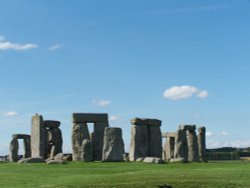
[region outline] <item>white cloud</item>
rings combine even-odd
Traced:
[[[92,100],[92,103],[98,106],[105,107],[103,106],[107,106],[112,102],[108,100]]]
[[[230,134],[228,132],[224,132],[224,131],[219,134],[222,136],[228,136]]]
[[[57,50],[63,47],[61,46],[63,45],[57,44],[54,45],[49,47],[49,50],[54,51],[52,50]]]
[[[185,86],[174,86],[168,89],[166,89],[163,95],[164,98],[167,98],[171,100],[178,100],[192,97],[194,95],[199,98],[206,98],[208,96],[208,92],[205,90],[201,90],[193,86],[187,86],[183,85]]]
[[[214,133],[209,131],[207,131],[206,134],[207,137],[214,136]]]
[[[120,117],[118,116],[111,115],[110,119],[109,117],[110,121],[116,121],[120,119]]]
[[[4,116],[16,116],[17,114],[17,112],[11,111],[3,113]]]
[[[2,36],[0,36],[0,50],[14,50],[18,51],[31,49],[39,47],[35,44],[30,44],[32,43],[25,44],[11,43],[13,42],[6,41],[4,37]]]
[[[248,147],[250,146],[250,140],[234,140],[228,141],[230,140],[225,141],[209,140],[205,141],[207,142],[207,148],[211,148],[210,149],[214,148],[229,147],[243,148]]]

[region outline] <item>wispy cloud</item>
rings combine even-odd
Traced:
[[[3,115],[6,116],[16,116],[17,114],[18,113],[14,111],[10,111],[8,112],[4,112]]]
[[[207,137],[211,137],[214,136],[212,137],[219,136],[228,136],[229,134],[230,133],[225,131],[214,133],[216,132],[207,131],[206,134]]]
[[[183,85],[185,86],[174,86],[170,88],[166,89],[163,95],[163,97],[171,100],[177,100],[189,98],[195,95],[196,97],[200,98],[204,98],[208,97],[208,92],[205,90],[201,90],[193,86],[187,86]]]
[[[35,44],[30,43],[24,44],[14,43],[6,40],[5,37],[1,36],[0,37],[0,50],[14,50],[18,51],[27,50],[35,48],[39,47]]]
[[[247,139],[243,140],[230,140],[232,141],[228,140],[224,141],[211,140],[207,140],[207,148],[214,148],[227,147],[231,147],[242,148],[249,147],[250,145],[250,140],[246,140]]]
[[[120,119],[120,117],[119,116],[111,115],[109,119],[111,120],[109,121],[116,121]]]
[[[94,104],[98,106],[105,107],[103,106],[107,106],[112,102],[108,100],[97,100],[93,99],[92,102]]]
[[[57,50],[62,48],[62,45],[60,44],[56,44],[49,47],[50,52],[51,51]]]

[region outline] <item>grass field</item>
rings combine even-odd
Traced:
[[[209,187],[218,188],[233,188],[238,187],[243,188],[250,188],[250,162],[239,162],[211,162],[207,163],[167,164],[153,164],[131,163],[103,163],[99,162],[93,163],[71,162],[65,165],[30,164],[0,163],[0,188],[11,187],[41,187],[45,188],[54,187],[52,188],[63,187],[93,187],[106,187],[108,188],[113,187],[124,188],[133,187],[142,188],[146,187],[155,188],[165,184],[170,185],[174,188],[205,188]]]

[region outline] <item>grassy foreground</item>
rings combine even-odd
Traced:
[[[93,187],[108,187],[106,188],[115,187],[122,188],[133,187],[142,188],[146,187],[155,188],[165,184],[170,185],[174,188],[204,188],[208,187],[227,188],[243,187],[248,188],[250,187],[250,162],[211,162],[207,163],[169,164],[153,164],[131,163],[103,163],[99,162],[93,163],[71,162],[65,165],[30,164],[0,163],[0,188],[9,187],[40,187],[44,188],[55,187],[82,187],[86,188]]]

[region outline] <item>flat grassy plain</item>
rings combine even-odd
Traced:
[[[92,163],[70,162],[65,165],[30,164],[0,163],[0,188],[11,187],[17,188],[22,187],[61,188],[66,187],[75,188],[95,188],[93,187],[102,188],[100,187],[108,188],[112,187],[123,188],[135,187],[136,188],[156,188],[165,184],[170,185],[174,188],[205,188],[209,187],[218,188],[236,188],[234,187],[246,188],[250,188],[250,162],[237,162],[230,161],[226,162],[191,163],[181,164],[177,163],[165,164],[125,163],[108,163],[96,162]]]

